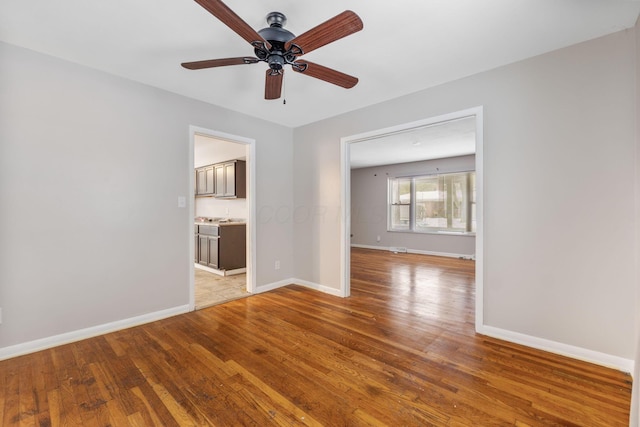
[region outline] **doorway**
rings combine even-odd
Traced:
[[[190,137],[189,183],[191,194],[189,210],[189,269],[190,273],[189,300],[190,310],[198,309],[250,295],[254,291],[255,277],[255,193],[255,140],[202,128],[190,126]],[[245,197],[218,197],[214,195],[197,195],[197,187],[196,168],[207,167],[211,165],[227,164],[231,162],[242,163],[246,174],[246,193]],[[234,252],[242,243],[246,246],[244,267],[234,264],[234,269],[226,269],[214,262],[203,262],[198,249],[215,243],[217,248],[217,241],[224,239],[225,235],[234,239],[240,238],[240,243],[232,243]],[[207,233],[226,227],[219,235],[216,231],[215,239],[207,245],[201,246],[201,235],[195,232],[205,224]],[[229,258],[220,253],[220,260]],[[219,246],[228,245],[229,239]],[[200,225],[194,228],[194,222]],[[244,234],[239,233],[240,228]]]
[[[482,106],[392,127],[341,138],[341,208],[341,296],[346,297],[350,295],[351,255],[352,220],[351,201],[351,155],[354,144],[378,140],[389,137],[391,139],[410,132],[466,118],[472,118],[475,125],[475,184],[476,188],[475,201],[475,259],[476,295],[476,311],[475,315],[476,331],[483,325],[483,111]]]

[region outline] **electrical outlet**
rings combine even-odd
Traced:
[[[280,268],[280,262],[281,261],[277,260],[276,259],[275,264],[274,266],[275,270],[279,270]]]
[[[380,242],[381,240],[381,236],[378,235],[376,239],[377,242]]]
[[[2,308],[0,308],[0,325],[2,322]]]

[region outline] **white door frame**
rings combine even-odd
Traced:
[[[476,263],[475,279],[476,283],[475,319],[476,331],[483,326],[483,303],[484,299],[483,285],[484,281],[483,256],[484,229],[483,224],[484,187],[483,172],[483,106],[472,108],[422,120],[382,129],[341,138],[341,264],[341,274],[340,295],[347,298],[350,294],[350,253],[351,211],[350,148],[351,144],[386,135],[456,119],[474,116],[476,120],[476,152],[475,156],[476,184]]]
[[[194,261],[194,251],[195,239],[193,230],[195,213],[194,192],[195,187],[194,166],[194,156],[195,136],[199,135],[246,145],[247,179],[247,197],[248,209],[246,242],[247,246],[247,290],[250,294],[255,292],[256,252],[256,244],[255,179],[256,162],[255,153],[255,140],[250,138],[230,134],[191,125],[189,129],[189,157],[188,161],[189,179],[189,216],[188,220],[189,240],[189,310],[193,311],[195,307],[195,287],[194,278],[195,272]]]

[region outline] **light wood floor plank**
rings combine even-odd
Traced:
[[[148,324],[0,362],[0,423],[4,426],[34,425],[131,426],[385,426],[628,426],[632,378],[628,374],[476,334],[474,328],[474,261],[359,249],[352,250],[352,297],[339,298],[294,285]]]

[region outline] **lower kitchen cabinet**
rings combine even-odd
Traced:
[[[208,265],[209,260],[208,249],[208,236],[204,235],[196,235],[197,243],[197,263],[204,265]]]
[[[237,224],[227,224],[222,226],[212,225],[199,225],[196,237],[196,259],[199,264],[209,267],[221,270],[230,270],[244,268],[246,267],[246,225],[242,223]]]
[[[246,267],[246,226],[243,222],[242,224],[232,224],[219,227],[220,234],[218,254],[218,269],[225,270],[232,270]]]
[[[218,244],[219,236],[198,235],[198,262],[199,264],[218,269]]]
[[[199,262],[199,226],[195,224],[194,228],[194,232],[195,236],[194,241],[195,246],[194,251],[194,262],[197,263]]]
[[[197,250],[198,250],[197,257],[197,261],[199,264],[218,269],[218,250],[219,228],[217,225],[198,225],[197,243],[198,241]]]
[[[214,268],[219,269],[219,243],[220,237],[216,236],[208,236],[208,243],[207,241],[209,261],[208,266]]]

